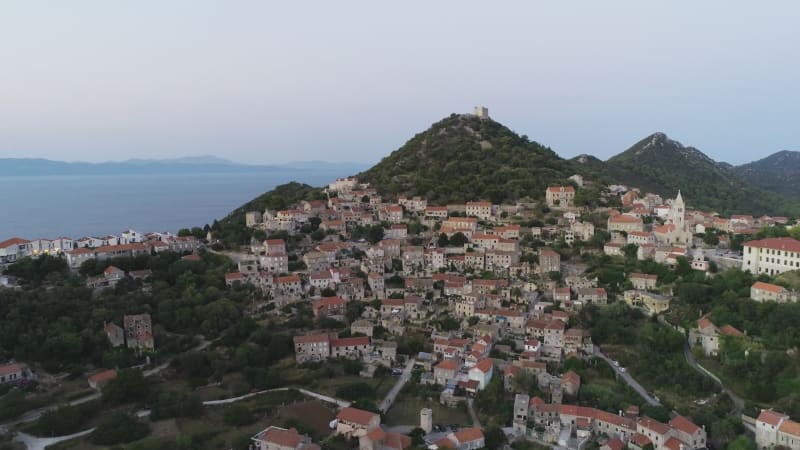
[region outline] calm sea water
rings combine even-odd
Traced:
[[[115,234],[129,228],[144,232],[157,231],[175,232],[181,228],[203,225],[223,217],[242,204],[280,184],[290,181],[298,181],[321,187],[342,174],[309,170],[289,173],[248,173],[155,175],[0,177],[0,241],[15,236],[31,239],[47,237],[67,236],[74,238]]]

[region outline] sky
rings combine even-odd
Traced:
[[[471,111],[474,105],[485,105],[494,119],[568,157],[588,152],[605,160],[658,130],[719,160],[737,164],[761,158],[780,150],[800,150],[800,100],[797,20],[800,15],[800,2],[719,0],[625,1],[377,1],[305,2],[171,0],[39,2],[12,0],[0,4],[0,157],[36,157],[72,161],[100,161],[212,154],[245,163],[276,163],[311,160],[376,162],[449,113]]]

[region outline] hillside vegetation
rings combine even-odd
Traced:
[[[794,151],[781,151],[760,160],[739,166],[731,169],[737,174],[756,187],[776,193],[795,202],[800,196],[800,152]]]
[[[370,169],[358,175],[361,180],[371,182],[381,193],[394,196],[401,194],[426,196],[431,203],[442,204],[482,199],[498,203],[527,197],[540,198],[544,196],[544,190],[549,184],[565,182],[566,178],[575,173],[573,163],[562,159],[552,150],[515,133],[506,127],[490,119],[480,119],[474,116],[454,114],[434,124],[427,130],[418,134]]]
[[[695,148],[685,146],[661,133],[656,133],[638,142],[627,150],[603,162],[591,157],[578,157],[573,161],[582,163],[584,173],[605,175],[610,180],[639,188],[643,191],[657,193],[671,198],[680,190],[685,193],[689,207],[714,210],[724,215],[731,214],[776,214],[796,215],[800,208],[797,203],[751,185],[735,173],[728,164],[716,162]]]

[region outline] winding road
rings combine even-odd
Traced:
[[[740,416],[743,411],[745,403],[743,399],[727,388],[719,378],[711,372],[700,365],[696,360],[688,342],[684,342],[684,354],[688,364],[694,369],[705,376],[710,378],[718,384],[722,390],[732,401],[734,403],[736,416]]]
[[[381,413],[387,412],[406,383],[410,380],[413,367],[414,367],[414,360],[410,358],[409,359],[400,377],[381,403],[379,408]]]
[[[614,365],[613,361],[601,352],[599,346],[594,346],[594,355],[603,359],[610,365],[618,377],[621,378],[631,387],[649,404],[653,406],[661,406],[660,402],[650,395],[647,390],[630,375],[626,372],[620,371],[620,367]]]

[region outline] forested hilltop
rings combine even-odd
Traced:
[[[712,210],[724,215],[736,214],[769,215],[797,215],[800,208],[796,199],[788,199],[755,186],[732,170],[730,165],[715,161],[695,148],[687,146],[669,138],[663,133],[655,133],[638,142],[628,149],[604,162],[590,157],[579,157],[574,160],[583,166],[581,173],[589,175],[602,175],[613,181],[671,197],[680,189],[691,199],[691,207],[701,209]]]
[[[396,196],[401,194],[425,196],[431,204],[442,204],[483,199],[496,203],[528,197],[538,198],[544,196],[544,190],[548,185],[565,182],[567,178],[575,173],[574,164],[561,158],[551,149],[517,134],[501,124],[491,119],[482,119],[476,116],[452,114],[414,137],[370,169],[358,175],[359,180],[372,183],[381,193]]]

